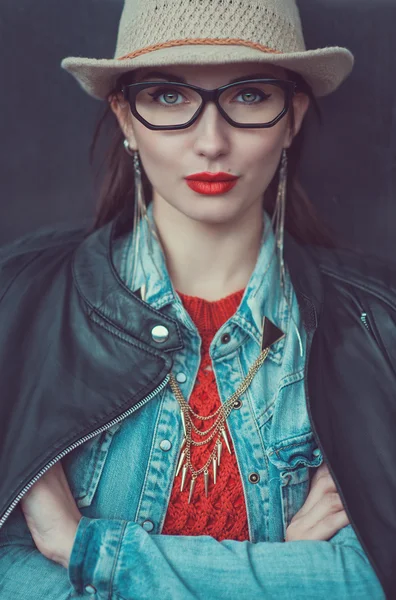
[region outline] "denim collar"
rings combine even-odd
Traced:
[[[258,346],[261,346],[262,324],[264,315],[268,318],[287,335],[290,330],[291,314],[290,309],[293,296],[293,290],[289,273],[286,267],[285,279],[283,293],[280,286],[278,254],[275,250],[276,242],[270,216],[263,210],[263,220],[264,224],[262,241],[255,267],[246,288],[240,305],[230,321],[240,327],[242,331],[254,339]],[[124,284],[135,293],[145,285],[145,301],[156,310],[167,308],[168,315],[176,318],[191,330],[196,331],[195,326],[184,308],[178,295],[171,282],[166,265],[164,254],[160,244],[150,232],[148,221],[155,229],[152,211],[152,204],[148,207],[147,220],[142,220],[136,234],[139,239],[139,260],[134,272],[134,236],[131,231],[114,241],[112,250],[114,263]],[[285,342],[284,338],[272,346],[268,358],[279,364],[282,360],[282,352]]]

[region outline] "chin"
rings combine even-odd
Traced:
[[[220,225],[232,222],[239,218],[244,211],[244,206],[238,202],[232,202],[229,198],[208,196],[204,198],[203,202],[199,200],[194,203],[183,204],[174,207],[185,216],[195,221],[212,225]]]

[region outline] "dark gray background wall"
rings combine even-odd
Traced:
[[[0,245],[42,226],[76,222],[92,216],[95,202],[88,160],[88,150],[95,122],[104,105],[82,93],[72,78],[58,67],[62,58],[69,55],[108,57],[113,56],[122,0],[1,0],[0,9],[0,124],[1,146],[0,175]],[[299,0],[308,48],[330,45],[346,45],[356,55],[356,66],[353,75],[336,93],[320,101],[325,123],[321,128],[311,119],[302,169],[303,182],[314,202],[342,237],[370,253],[394,259],[396,247],[395,232],[396,150],[396,0]]]

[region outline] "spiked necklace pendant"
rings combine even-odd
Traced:
[[[188,467],[186,463],[183,467],[182,472],[182,478],[180,491],[182,492],[184,489],[185,484],[186,480],[187,473]]]
[[[223,428],[221,432],[223,438],[225,442],[227,448],[230,454],[231,454],[231,450],[230,446],[225,429]],[[220,459],[219,462],[220,464]]]
[[[269,354],[270,346],[283,337],[283,333],[266,318],[263,323],[262,352],[250,368],[246,376],[238,388],[227,401],[218,408],[214,414],[203,417],[195,413],[183,396],[183,395],[172,372],[169,376],[169,384],[180,406],[182,424],[184,435],[179,454],[176,471],[176,476],[181,475],[181,483],[180,492],[184,491],[189,470],[191,474],[189,490],[188,504],[192,499],[198,476],[203,474],[205,495],[208,498],[209,490],[209,469],[212,465],[213,479],[213,484],[216,485],[222,454],[222,444],[224,443],[229,453],[232,454],[232,449],[226,431],[226,420],[234,409],[236,401],[246,392],[256,374]],[[191,463],[191,446],[203,446],[213,441],[213,448],[204,466],[196,470]],[[214,423],[205,430],[197,429],[192,420],[192,416],[202,421],[207,421],[215,418]],[[202,441],[192,440],[192,430]]]
[[[217,459],[215,456],[213,459],[213,479],[215,485],[217,482]]]
[[[188,439],[184,438],[181,446],[176,472],[176,478],[181,474],[181,482],[180,491],[183,492],[186,486],[188,472],[191,471],[192,475],[190,483],[188,504],[190,503],[192,498],[198,476],[203,473],[205,496],[208,497],[209,491],[209,466],[212,465],[213,477],[213,484],[217,484],[218,470],[220,463],[222,448],[222,443],[220,440],[220,436],[224,437],[225,431],[221,430],[218,434],[218,438],[209,459],[203,468],[197,471],[194,470],[191,464],[190,455],[191,442]],[[231,447],[226,436],[229,451],[232,453]]]
[[[219,467],[221,462],[222,445],[221,441],[218,441],[217,444],[217,460]]]
[[[190,503],[195,486],[196,482],[196,477],[193,477],[191,481],[190,488],[189,496],[188,501],[188,503]]]
[[[204,480],[205,492],[205,496],[208,497],[209,481],[209,474],[208,470],[205,470],[204,473]]]
[[[176,475],[177,477],[179,473],[184,461],[186,455],[186,451],[184,450],[183,450],[180,455],[179,461],[176,472]]]

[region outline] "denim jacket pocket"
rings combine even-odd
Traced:
[[[304,503],[309,492],[310,476],[310,469],[317,468],[324,461],[320,450],[317,446],[315,439],[312,433],[308,433],[296,437],[292,440],[288,440],[268,450],[268,456],[269,460],[279,473],[280,485],[280,494],[282,507],[284,536],[286,536],[286,530],[295,514],[300,510]]]
[[[65,457],[62,462],[69,485],[78,507],[82,508],[90,506],[98,486],[114,435],[118,430],[122,423],[118,423],[85,443]]]

